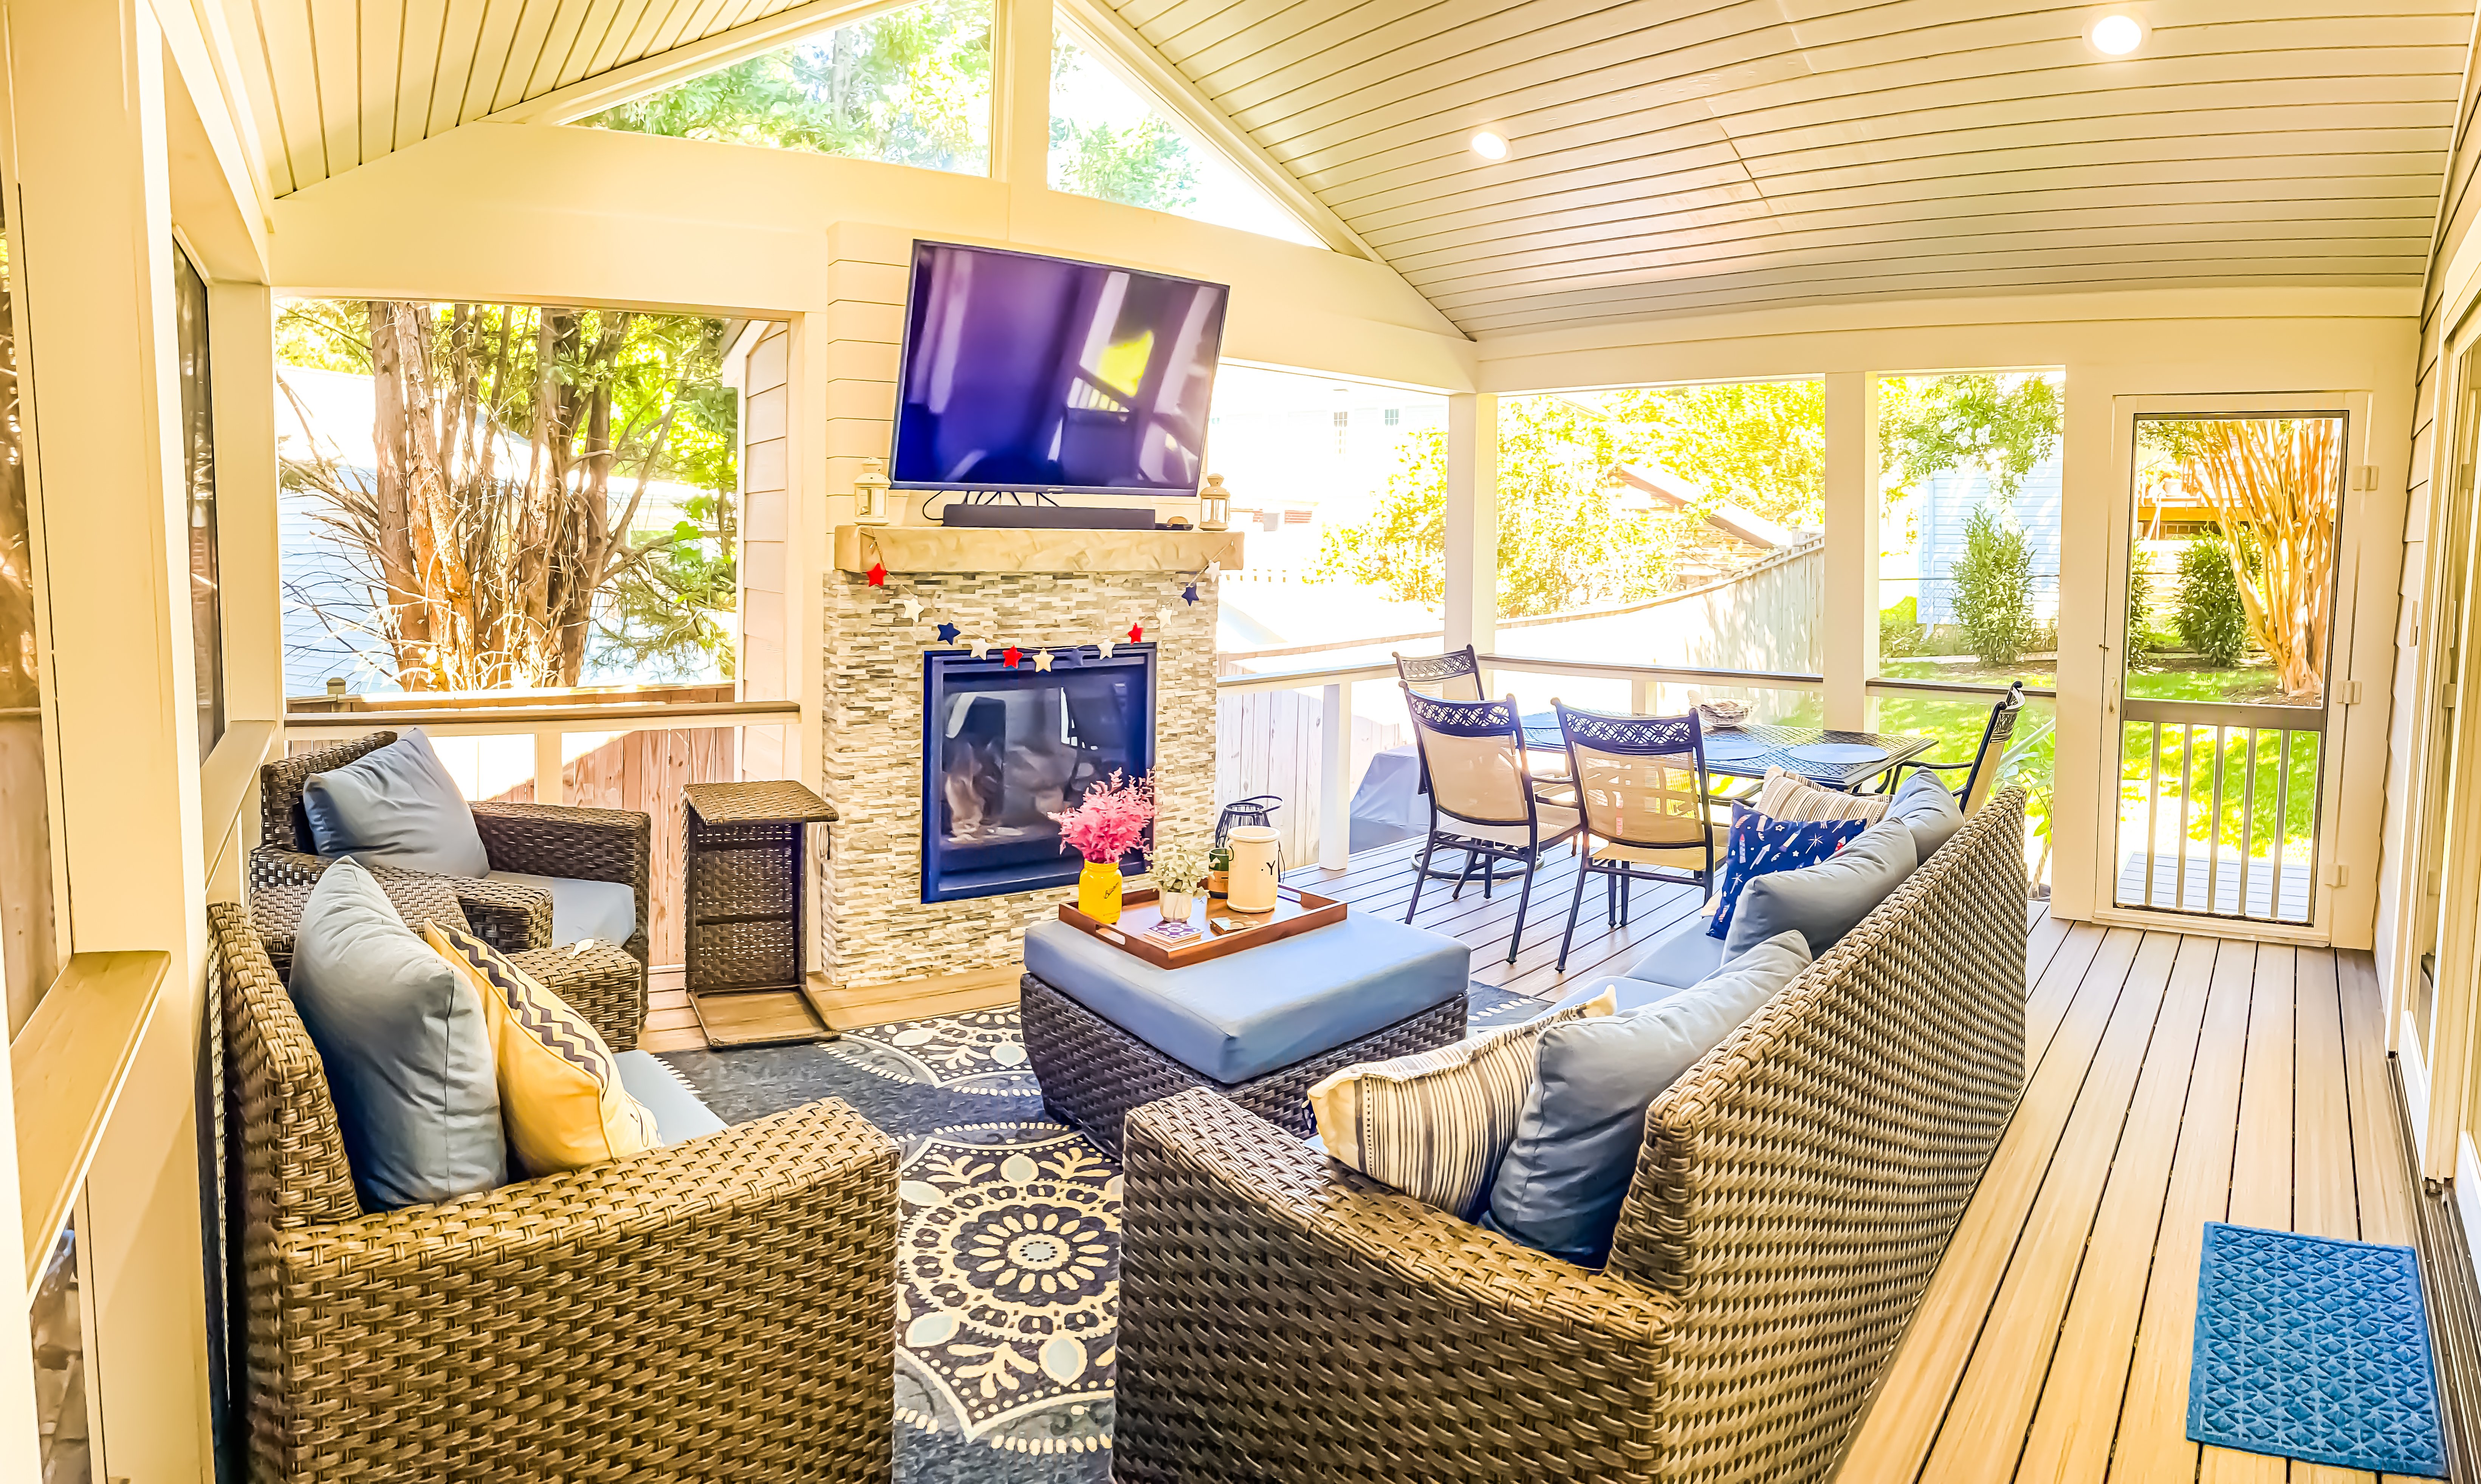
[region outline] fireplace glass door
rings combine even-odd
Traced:
[[[1084,862],[1063,847],[1053,818],[1114,773],[1141,776],[1152,768],[1153,647],[1121,645],[1110,659],[1059,651],[1049,669],[1036,669],[1031,653],[1015,664],[959,654],[927,654],[926,663],[922,900],[941,901],[1061,886],[1074,881]],[[1142,863],[1134,851],[1126,864]]]

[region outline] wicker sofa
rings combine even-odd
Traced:
[[[366,1214],[358,1203],[321,1060],[244,911],[222,902],[209,908],[224,1055],[222,1085],[235,1396],[253,1479],[320,1481],[885,1480],[891,1466],[897,1148],[840,1101],[823,1101],[636,1157],[436,1205]],[[634,1042],[636,1024],[582,1002],[578,1008],[618,1051]]]
[[[1186,1090],[1127,1117],[1116,1471],[1122,1480],[1778,1480],[1825,1478],[1901,1336],[2022,1091],[2027,903],[2022,791],[2001,791],[1862,924],[1655,1101],[1607,1270],[1593,1273],[1500,1238],[1362,1178],[1211,1091]]]
[[[469,804],[492,870],[542,876],[631,884],[636,894],[636,931],[621,946],[638,964],[640,990],[648,952],[650,820],[640,813],[562,806],[487,803]],[[379,731],[345,743],[285,758],[261,768],[261,843],[250,855],[250,884],[259,888],[313,884],[330,862],[315,853],[311,829],[300,799],[309,777],[338,768],[398,740],[393,731]],[[473,932],[510,955],[552,946],[553,900],[547,892],[519,883],[466,877],[437,877],[451,886]],[[419,874],[377,867],[372,873],[381,878]]]

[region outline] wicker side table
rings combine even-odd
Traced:
[[[832,1039],[836,1035],[804,994],[803,946],[805,923],[804,843],[809,823],[833,823],[839,818],[831,806],[797,782],[770,781],[684,785],[684,986],[710,1047],[734,1047]]]

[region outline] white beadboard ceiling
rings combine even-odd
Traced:
[[[1162,63],[1473,336],[1687,312],[1967,292],[2209,285],[2418,285],[2426,258],[2475,17],[2470,0],[2147,0],[2123,6],[2151,28],[2133,58],[2102,59],[2081,34],[2108,7],[1910,0],[1107,0]],[[225,0],[252,84],[271,181],[281,195],[472,119],[796,9],[797,0]],[[1466,145],[1485,126],[1514,142],[1510,158],[1489,163]]]
[[[290,194],[454,128],[575,84],[805,6],[802,0],[222,0],[249,90],[261,151],[274,195]]]

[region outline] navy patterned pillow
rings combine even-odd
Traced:
[[[1709,931],[1711,936],[1726,938],[1742,888],[1757,876],[1809,867],[1826,860],[1868,827],[1868,821],[1854,820],[1805,821],[1784,820],[1754,813],[1737,819],[1730,833],[1717,904]]]

